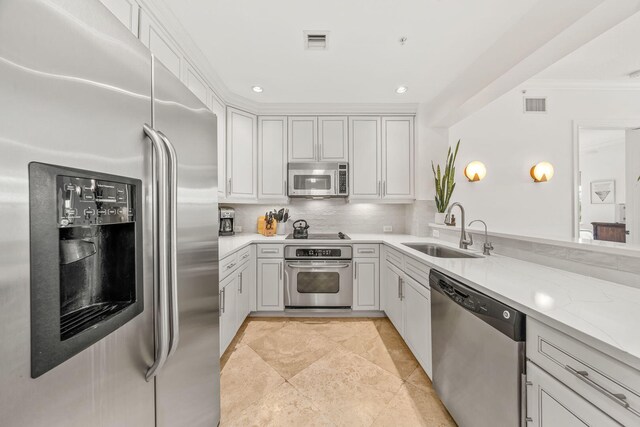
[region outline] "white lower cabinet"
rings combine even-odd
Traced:
[[[248,262],[238,269],[238,298],[237,302],[238,312],[236,329],[238,329],[252,310],[251,303],[252,291],[251,293],[252,285],[255,289],[255,273],[256,267],[255,262]]]
[[[238,309],[237,305],[239,286],[239,276],[234,272],[220,283],[220,354],[222,355],[231,342],[237,331],[238,321]]]
[[[384,248],[383,266],[381,275],[382,279],[380,286],[381,302],[381,307],[402,337],[426,373],[431,377],[432,373],[431,315],[431,306],[430,289],[428,285],[428,280],[422,277],[411,277],[408,273],[403,271],[396,265],[409,265],[403,260],[397,260],[389,255],[388,249]],[[424,266],[419,270],[427,271],[426,275],[428,278],[428,267]]]
[[[354,277],[353,288],[353,301],[352,310],[379,310],[380,263],[379,258],[353,258]]]
[[[620,425],[572,390],[531,362],[527,362],[527,426],[538,427],[596,427],[620,426]]]
[[[387,316],[401,335],[403,335],[403,319],[402,282],[403,272],[388,261],[385,261],[385,265],[384,282],[383,286],[385,295],[385,307],[383,308]]]
[[[266,258],[262,259],[258,259],[257,266],[257,311],[280,311],[284,310],[284,260],[276,258]]]
[[[432,370],[431,337],[431,302],[429,289],[410,277],[405,276],[403,280],[402,297],[402,301],[404,305],[404,340],[427,373],[431,375]]]

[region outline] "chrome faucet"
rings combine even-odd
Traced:
[[[467,236],[465,223],[465,211],[462,205],[458,202],[454,202],[454,203],[450,205],[446,212],[445,221],[446,224],[451,225],[451,212],[454,206],[459,206],[461,213],[461,234],[459,246],[462,249],[468,249],[468,246],[473,245],[473,239],[471,235]]]
[[[488,237],[488,233],[487,224],[482,220],[474,220],[469,223],[469,228],[473,223],[478,222],[482,223],[484,225],[485,233],[485,242],[483,246],[483,254],[488,256],[491,255],[491,250],[495,250],[491,242],[489,242]]]

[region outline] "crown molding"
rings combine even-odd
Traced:
[[[574,79],[531,79],[522,85],[522,89],[549,89],[572,90],[640,90],[640,79],[618,80]]]

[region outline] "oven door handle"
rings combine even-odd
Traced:
[[[292,268],[325,268],[329,269],[338,268],[347,268],[352,264],[348,263],[339,264],[325,263],[317,263],[313,264],[287,264],[287,267]]]

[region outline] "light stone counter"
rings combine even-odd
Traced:
[[[303,243],[378,243],[387,245],[482,292],[499,300],[550,326],[560,330],[625,363],[640,370],[640,289],[635,288],[503,256],[497,255],[481,258],[453,259],[433,258],[401,244],[411,242],[429,242],[454,247],[450,244],[437,239],[393,234],[349,234],[351,241],[319,241],[307,240]],[[241,234],[231,237],[219,238],[220,258],[253,243],[285,243],[284,236],[265,237],[257,234]]]

